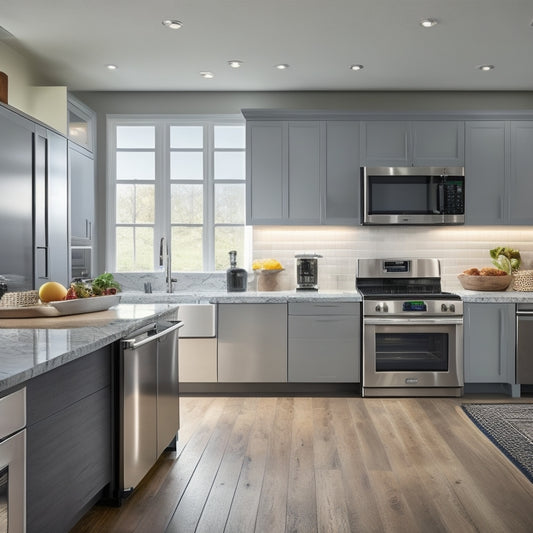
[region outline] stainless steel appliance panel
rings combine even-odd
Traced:
[[[26,432],[24,428],[26,424],[26,401],[25,388],[0,399],[0,533],[24,533],[26,529]]]
[[[127,490],[135,487],[141,480],[157,459],[156,439],[157,431],[157,360],[156,341],[150,339],[149,334],[155,335],[155,323],[150,329],[128,339],[129,345],[123,348],[123,487]],[[138,346],[145,339],[149,340],[146,344]]]
[[[0,280],[6,283],[9,291],[29,290],[33,288],[33,194],[32,190],[33,170],[32,126],[30,122],[5,109],[0,108],[0,250]]]
[[[516,351],[516,383],[521,384],[533,385],[533,304],[518,304],[517,308]]]
[[[157,384],[157,441],[156,458],[160,455],[176,436],[179,426],[179,381],[178,358],[178,329],[176,328],[158,339]]]

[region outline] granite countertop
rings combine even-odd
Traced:
[[[462,290],[453,291],[462,298],[463,302],[472,303],[533,303],[533,292],[511,291],[513,290],[503,291],[476,291],[460,289]]]
[[[293,291],[256,291],[234,292],[219,291],[201,292],[176,292],[172,293],[160,292],[146,293],[139,291],[129,291],[121,293],[123,302],[134,303],[152,302],[193,303],[278,303],[301,302],[361,302],[362,298],[356,290],[336,291]]]
[[[175,312],[178,306],[171,303],[144,303],[138,304],[123,303],[106,311],[81,315],[72,315],[70,320],[67,316],[33,319],[4,319],[0,321],[0,392],[8,389],[39,375],[108,345],[156,319]]]

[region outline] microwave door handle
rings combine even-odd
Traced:
[[[440,184],[436,186],[435,185],[433,176],[430,176],[429,180],[428,193],[428,207],[430,211],[434,214],[440,214],[442,211],[439,210],[439,206],[441,202],[441,197]]]

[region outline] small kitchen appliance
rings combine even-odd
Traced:
[[[233,250],[229,252],[230,264],[230,268],[226,271],[227,285],[227,292],[243,292],[247,290],[247,272],[245,269],[237,267],[237,258],[236,260],[237,252]]]
[[[459,296],[441,291],[440,264],[437,259],[359,259],[357,263],[356,286],[363,298],[363,314],[362,396],[443,396],[460,397],[463,393],[463,304]]]
[[[318,259],[322,257],[321,255],[312,253],[314,254],[295,254],[296,262],[296,273],[297,281],[296,290],[318,290]]]
[[[363,189],[362,202],[362,225],[389,225],[393,224],[406,225],[452,225],[465,224],[465,179],[463,167],[361,167]]]

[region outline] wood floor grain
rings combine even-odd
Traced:
[[[533,532],[533,485],[472,423],[460,409],[461,402],[485,400],[479,398],[449,399],[415,399],[264,397],[190,397],[181,399],[181,426],[177,451],[165,453],[128,500],[120,508],[94,507],[77,525],[71,533],[241,533],[442,532]]]

